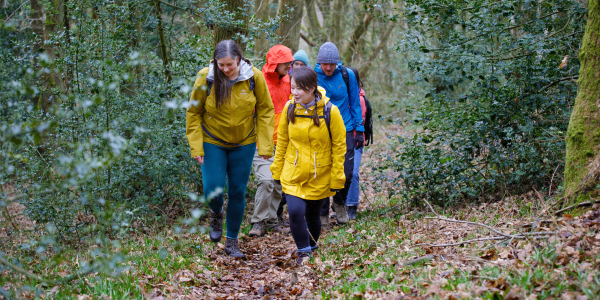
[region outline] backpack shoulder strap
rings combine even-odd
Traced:
[[[349,75],[346,67],[342,67],[341,69],[341,73],[344,81],[346,85],[348,93],[349,96],[350,94],[349,77]]]
[[[212,87],[214,82],[213,80],[208,80],[207,78],[207,84],[206,99],[207,99],[210,94],[211,90]]]
[[[330,129],[331,118],[331,114],[332,104],[330,101],[326,103],[323,110],[324,119],[329,133],[330,140],[332,140],[331,127]]]

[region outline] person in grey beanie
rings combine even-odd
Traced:
[[[332,42],[326,42],[320,47],[315,68],[318,78],[318,85],[324,88],[331,102],[339,108],[346,127],[346,143],[347,151],[345,157],[344,168],[344,172],[346,176],[345,188],[337,192],[333,199],[333,208],[336,213],[337,222],[342,225],[349,221],[348,214],[346,208],[346,202],[349,188],[351,184],[352,180],[354,165],[354,157],[355,149],[364,146],[364,129],[359,94],[359,87],[354,73],[349,69],[345,68],[340,60],[338,48]],[[324,203],[321,213],[322,227],[328,229],[329,209],[330,203],[328,198]]]

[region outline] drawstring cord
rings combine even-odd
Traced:
[[[296,155],[294,163],[294,166],[297,166],[298,154],[298,150],[296,150]]]
[[[315,173],[314,177],[316,180],[317,175],[317,171],[316,156],[316,152],[314,152],[314,163]]]

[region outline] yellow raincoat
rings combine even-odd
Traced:
[[[273,156],[274,107],[262,72],[246,60],[241,60],[240,67],[240,76],[233,86],[230,99],[218,109],[216,105],[216,101],[213,84],[210,95],[206,99],[207,78],[214,81],[214,66],[212,62],[208,68],[202,69],[198,74],[191,96],[190,102],[197,101],[196,105],[192,104],[187,110],[186,119],[186,133],[191,150],[191,157],[204,156],[203,142],[225,147],[236,147],[231,145],[227,145],[211,137],[206,131],[216,138],[232,144],[247,145],[258,141],[258,155]],[[255,84],[254,91],[250,90],[250,77],[254,77]],[[202,124],[207,130],[202,129]]]
[[[283,188],[283,192],[306,200],[320,200],[336,194],[329,189],[343,189],[345,182],[345,177],[343,164],[346,152],[346,128],[339,110],[334,104],[331,110],[331,139],[324,119],[320,119],[320,126],[314,125],[312,118],[295,117],[295,123],[288,123],[287,113],[288,107],[294,100],[290,100],[285,106],[282,112],[278,130],[278,140],[274,162],[271,166],[274,180],[280,180]],[[323,116],[323,110],[325,103],[329,101],[323,88],[317,87],[323,97],[317,104],[317,111],[319,116]],[[312,116],[314,107],[307,109],[298,104],[295,110],[296,115]]]

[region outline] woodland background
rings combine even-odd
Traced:
[[[411,226],[422,226],[423,211],[431,203],[449,213],[458,213],[472,206],[490,203],[511,203],[537,222],[536,213],[547,212],[550,204],[566,205],[596,199],[598,172],[586,173],[584,166],[598,155],[593,145],[580,151],[586,164],[567,164],[568,127],[578,91],[581,52],[590,7],[598,1],[572,0],[533,1],[525,0],[393,0],[255,0],[187,0],[114,1],[108,0],[4,0],[0,8],[0,142],[1,269],[2,297],[39,296],[61,283],[85,284],[87,275],[114,277],[130,269],[134,241],[151,244],[166,279],[180,268],[167,266],[184,248],[188,256],[210,256],[202,242],[178,238],[203,235],[204,198],[199,165],[190,158],[185,133],[185,110],[196,73],[209,63],[215,43],[226,38],[235,38],[258,69],[264,64],[266,50],[279,42],[295,50],[306,49],[314,68],[319,46],[328,40],[338,45],[343,64],[358,68],[376,117],[376,147],[365,152],[362,222],[376,227],[390,211],[420,211]],[[308,290],[333,298],[334,283]],[[564,184],[565,163],[574,175]],[[252,176],[247,199],[252,202],[254,185]],[[67,268],[60,267],[76,258],[78,263]],[[149,297],[145,289],[134,295]],[[281,289],[293,294],[293,285]],[[377,272],[367,276],[382,279]],[[395,289],[412,291],[414,286]],[[368,283],[357,289],[366,292]],[[82,292],[65,292],[64,297]]]

